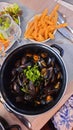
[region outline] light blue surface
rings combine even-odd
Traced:
[[[73,4],[73,0],[62,0],[70,4]]]

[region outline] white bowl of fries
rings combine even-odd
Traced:
[[[30,41],[39,43],[44,42],[46,42],[52,39],[55,39],[55,34],[58,28],[61,28],[67,26],[67,24],[65,23],[61,24],[57,24],[58,22],[58,12],[57,12],[59,7],[58,3],[49,15],[48,14],[48,9],[45,9],[41,14],[35,15],[35,16],[31,18],[26,27],[25,34],[24,32],[24,37],[25,39],[29,39]]]
[[[37,42],[38,43],[42,42],[44,43],[50,40],[50,39],[54,39],[55,33],[56,33],[56,30],[53,32],[53,34],[51,35],[52,38],[49,37],[45,38],[47,34],[46,33],[48,29],[46,29],[46,31],[44,31],[44,36],[41,33],[43,33],[43,31],[44,29],[41,28],[41,29],[39,29],[39,31],[37,31],[37,29],[35,29],[36,30],[35,32],[32,31],[33,30],[33,26],[32,25],[30,25],[30,27],[29,27],[29,24],[31,24],[34,19],[34,17],[33,17],[29,21],[26,27],[26,31],[25,30],[24,39],[27,39],[30,40],[31,42]],[[31,32],[30,35],[26,34],[28,30],[28,32]],[[37,17],[40,16],[40,14],[39,15],[37,15]],[[31,28],[31,31],[28,29]],[[35,26],[34,28],[36,28]],[[35,23],[36,24],[36,23]],[[31,26],[32,26],[32,27]],[[31,31],[32,31],[32,32]],[[45,36],[45,37],[44,36]]]

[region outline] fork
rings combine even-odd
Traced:
[[[66,15],[61,13],[61,12],[58,11],[59,17],[58,15],[59,22],[63,23],[67,22],[66,17]],[[69,26],[65,27],[73,34],[73,29]]]

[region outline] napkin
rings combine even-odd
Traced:
[[[53,116],[52,121],[56,129],[57,127],[57,130],[72,130],[73,126],[73,95],[72,95],[61,108],[57,113]]]

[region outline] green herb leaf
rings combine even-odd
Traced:
[[[28,87],[25,87],[21,88],[22,91],[26,93],[29,93],[28,89],[26,88]]]
[[[34,82],[39,79],[40,75],[40,72],[37,65],[35,65],[32,67],[28,66],[28,68],[24,70],[24,72],[27,78],[28,79],[33,82]]]

